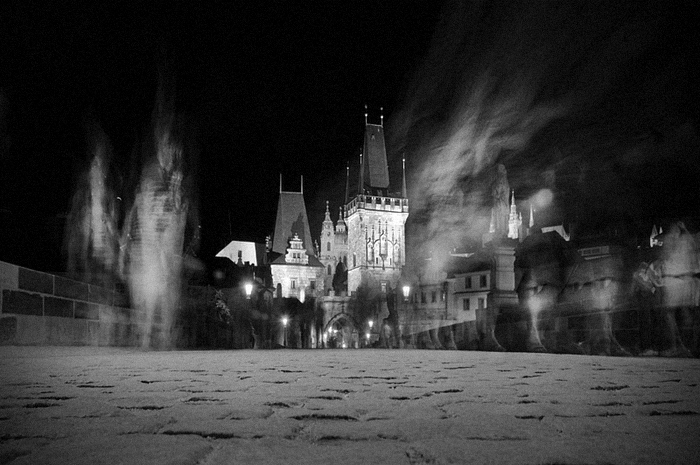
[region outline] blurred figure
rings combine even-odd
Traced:
[[[658,297],[657,286],[661,286],[661,278],[658,272],[654,269],[653,265],[642,261],[633,275],[632,292],[634,303],[639,313],[640,355],[645,356],[658,355],[661,345],[659,330],[661,322],[658,317],[657,306],[656,301]]]
[[[171,334],[175,315],[180,299],[183,259],[183,248],[188,206],[182,184],[183,176],[181,168],[182,150],[177,144],[173,144],[167,132],[157,139],[157,163],[149,164],[143,173],[140,187],[123,229],[121,270],[128,282],[133,305],[144,314],[142,341],[143,348],[153,347],[169,348],[172,344]]]
[[[89,168],[84,174],[73,197],[71,209],[66,228],[67,269],[70,275],[76,278],[108,287],[113,284],[117,262],[118,235],[117,226],[117,211],[115,197],[109,184],[109,150],[106,136],[99,128],[95,137],[93,157]]]
[[[659,289],[661,294],[660,316],[663,326],[665,339],[664,348],[660,354],[669,357],[686,357],[691,356],[691,352],[685,347],[677,320],[679,318],[683,326],[690,324],[694,319],[694,313],[699,303],[699,281],[697,275],[700,271],[697,248],[694,237],[689,233],[682,220],[672,224],[664,238],[660,262],[656,267],[660,268],[662,278]]]

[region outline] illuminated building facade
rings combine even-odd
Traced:
[[[402,187],[400,195],[390,193],[389,175],[384,136],[383,115],[380,124],[369,124],[365,112],[365,129],[363,150],[360,156],[360,174],[357,193],[353,198],[348,200],[345,210],[345,222],[347,226],[348,248],[348,292],[355,292],[360,285],[380,288],[384,292],[397,287],[406,258],[405,247],[405,224],[409,213],[405,176],[405,160],[403,164]]]
[[[301,192],[293,192],[283,191],[280,177],[280,189],[277,213],[271,251],[269,257],[272,278],[276,291],[276,296],[285,298],[292,297],[298,298],[302,301],[307,297],[324,295],[324,286],[325,268],[316,256],[313,247],[303,193],[303,177]]]

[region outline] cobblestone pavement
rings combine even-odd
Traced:
[[[538,354],[396,350],[323,350],[142,352],[128,349],[81,347],[4,347],[0,348],[0,464],[135,464],[301,463],[308,464],[380,463],[385,464],[505,463],[529,464],[632,463],[698,463],[700,455],[700,359],[616,358]]]

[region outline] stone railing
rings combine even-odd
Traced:
[[[131,345],[138,331],[136,321],[142,320],[134,309],[128,308],[128,296],[123,292],[65,278],[57,275],[39,272],[0,261],[0,344],[47,344],[70,345]]]

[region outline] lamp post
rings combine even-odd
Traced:
[[[287,327],[288,319],[285,315],[282,319],[282,321],[284,329],[284,345],[286,348],[287,344]]]
[[[402,288],[404,299],[404,321],[408,321],[407,316],[407,306],[410,294],[411,289],[409,285],[404,285]],[[411,343],[414,343],[413,339],[415,336],[414,332],[411,335]],[[413,331],[413,328],[410,329]]]
[[[368,322],[369,330],[366,335],[367,339],[367,344],[370,345],[370,342],[371,334],[374,322],[370,319]]]

